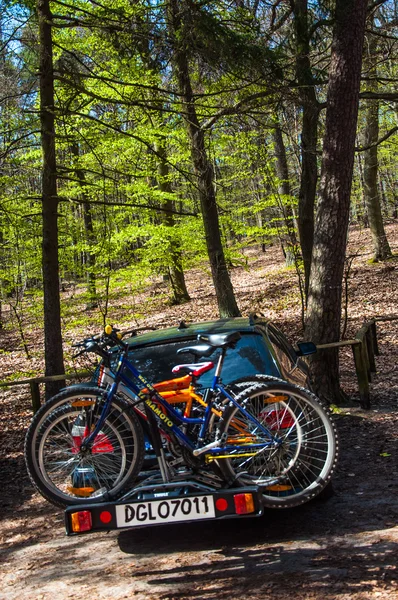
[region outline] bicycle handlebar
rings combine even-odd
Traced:
[[[83,354],[92,352],[98,355],[102,358],[109,361],[112,352],[108,349],[116,345],[124,351],[128,351],[128,344],[127,344],[121,340],[121,335],[115,327],[108,325],[104,328],[104,333],[95,335],[73,344],[73,347],[83,348],[72,357],[77,358]]]

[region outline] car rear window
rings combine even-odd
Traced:
[[[278,369],[262,335],[254,334],[243,334],[235,349],[228,349],[222,372],[222,380],[225,385],[237,379],[259,373],[263,373],[275,376],[280,376]],[[194,356],[189,354],[177,355],[177,349],[198,344],[197,340],[189,341],[182,341],[134,349],[128,357],[152,384],[173,377],[172,368],[176,365],[196,362]],[[198,381],[204,387],[210,387],[214,373],[214,369],[202,375]],[[221,351],[216,349],[212,356],[200,359],[199,362],[212,360],[215,364]]]

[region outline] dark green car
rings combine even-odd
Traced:
[[[300,357],[315,352],[317,347],[311,343],[301,343],[296,351],[283,334],[275,325],[264,318],[253,315],[249,317],[220,319],[215,321],[187,324],[181,321],[180,326],[150,331],[127,339],[132,351],[132,359],[138,368],[152,383],[172,378],[172,367],[183,362],[198,362],[186,354],[182,356],[177,354],[177,350],[197,342],[197,335],[202,334],[221,334],[237,331],[242,335],[234,349],[229,349],[224,363],[222,377],[223,383],[227,384],[235,380],[257,374],[264,374],[280,378],[311,390],[308,367]],[[210,387],[214,373],[214,369],[201,376],[200,381],[201,386]],[[214,362],[219,351],[215,350],[214,356],[204,358]]]

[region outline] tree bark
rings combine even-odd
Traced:
[[[364,153],[364,196],[373,245],[375,262],[384,260],[391,256],[391,252],[384,227],[378,184],[378,148],[377,143],[379,135],[379,100],[369,100],[365,115],[366,125],[364,139],[364,145],[367,149]],[[370,32],[365,58],[368,69],[368,73],[374,77],[374,83],[368,86],[369,91],[377,92],[377,69],[374,63],[374,59],[377,49],[377,37]]]
[[[196,111],[194,95],[191,84],[187,51],[189,43],[189,36],[185,30],[182,11],[185,7],[185,3],[180,3],[176,0],[169,0],[168,7],[169,31],[173,46],[173,61],[176,71],[179,90],[183,104],[183,117],[185,121],[189,137],[192,159],[196,175],[207,248],[219,311],[221,317],[234,317],[240,315],[226,263],[222,244],[214,184],[214,173],[212,164],[207,155],[204,132],[200,125]]]
[[[55,139],[54,86],[52,48],[52,16],[49,5],[49,0],[37,0],[37,9],[39,28],[40,112],[42,153],[43,157],[42,180],[42,217],[43,221],[42,260],[44,300],[44,334],[45,356],[45,376],[55,375],[64,373],[62,337],[61,331],[59,282],[58,239],[58,208]],[[60,389],[63,382],[51,382],[46,385],[46,394],[48,398]]]
[[[342,284],[349,216],[350,201],[358,109],[360,80],[367,0],[337,0],[327,101],[327,108],[321,173],[320,192],[316,221],[309,287],[307,319],[305,332],[307,338],[317,343],[335,342],[340,339]],[[316,391],[330,402],[340,402],[338,349],[318,352],[314,357],[311,367]]]
[[[309,282],[314,235],[314,211],[318,173],[317,160],[318,123],[320,110],[316,95],[310,60],[310,43],[308,21],[308,0],[294,0],[293,5],[295,39],[296,47],[296,77],[299,88],[302,112],[301,153],[301,171],[298,212],[298,221],[300,242],[304,266],[305,280],[305,295],[307,299]]]

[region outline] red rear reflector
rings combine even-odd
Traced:
[[[227,509],[228,505],[228,503],[226,499],[224,498],[218,498],[215,503],[216,508],[220,511],[224,511]]]
[[[235,494],[234,496],[235,510],[237,514],[247,514],[255,512],[254,502],[253,497],[251,493],[243,493],[239,494]]]
[[[114,452],[114,448],[112,443],[106,435],[100,432],[95,439],[92,449],[92,454],[107,453]],[[75,454],[79,452],[82,442],[83,438],[89,435],[89,432],[84,431],[84,436],[72,436],[73,438],[74,445],[72,449],[72,453]]]
[[[75,513],[71,513],[71,523],[73,532],[79,532],[90,531],[92,528],[92,520],[90,511],[80,511]]]
[[[100,521],[105,524],[107,524],[111,522],[112,518],[112,514],[108,511],[102,511],[100,514]]]

